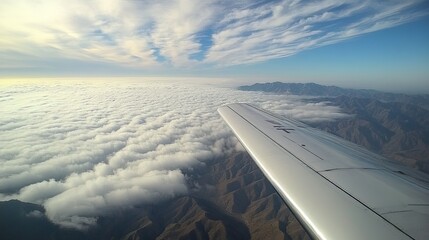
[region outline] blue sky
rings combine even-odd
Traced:
[[[227,78],[238,84],[271,81],[312,82],[358,88],[372,88],[384,90],[429,93],[429,24],[429,3],[421,0],[355,1],[351,0],[289,1],[159,0],[122,1],[118,0],[77,0],[72,2],[63,0],[5,0],[0,9],[1,20],[0,25],[0,74],[1,78],[16,77],[72,76],[119,76],[208,77]]]

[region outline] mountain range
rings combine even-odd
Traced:
[[[287,94],[305,96],[322,96],[333,97],[344,96],[360,98],[366,98],[373,99],[384,102],[398,102],[414,104],[429,110],[429,94],[423,94],[411,95],[399,93],[391,93],[368,89],[355,89],[343,88],[335,86],[327,86],[314,83],[294,83],[272,82],[270,83],[258,83],[251,85],[247,85],[238,87],[239,90],[248,91],[255,91],[270,92],[280,94]]]

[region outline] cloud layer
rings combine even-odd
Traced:
[[[16,199],[44,205],[48,216],[53,222],[69,227],[86,228],[95,224],[97,217],[110,211],[183,195],[188,193],[187,177],[183,172],[204,167],[205,162],[226,156],[241,147],[229,129],[220,118],[216,110],[220,105],[233,102],[250,102],[290,116],[298,116],[310,121],[324,116],[325,120],[339,117],[339,110],[325,105],[306,104],[297,98],[238,91],[224,88],[166,83],[153,83],[145,81],[110,80],[100,81],[52,81],[42,83],[14,84],[0,87],[0,200]]]
[[[427,14],[423,0],[356,1],[352,0],[335,1],[331,0],[315,1],[293,0],[281,1],[169,0],[135,0],[131,1],[113,0],[41,0],[37,1],[25,0],[4,0],[0,10],[1,21],[0,26],[0,56],[5,60],[0,64],[0,68],[41,67],[48,61],[59,59],[78,59],[82,61],[108,62],[128,66],[142,67],[147,69],[164,66],[189,67],[205,64],[223,66],[257,62],[289,56],[301,51],[345,40],[363,34],[399,25],[413,20]]]

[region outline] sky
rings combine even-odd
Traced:
[[[142,81],[136,78],[124,79],[76,79],[65,81],[61,79],[20,82],[0,87],[0,202],[12,199],[43,205],[46,210],[46,216],[40,212],[33,212],[31,216],[47,217],[53,222],[62,226],[84,230],[96,225],[98,217],[143,204],[154,203],[184,195],[202,188],[211,187],[202,184],[195,186],[189,183],[195,180],[193,176],[209,162],[225,158],[237,151],[245,151],[216,111],[219,106],[233,102],[249,102],[281,114],[308,122],[328,121],[339,118],[350,117],[338,108],[327,103],[309,103],[296,96],[284,96],[252,92],[247,92],[226,88],[177,82]]]
[[[429,2],[422,0],[408,0],[365,1],[343,0],[302,1],[298,0],[278,1],[241,0],[237,1],[215,0],[77,0],[73,1],[59,0],[3,0],[0,9],[0,78],[21,77],[78,76],[82,77],[99,76],[190,77],[228,78],[235,84],[272,81],[311,82],[357,88],[369,88],[420,93],[429,93],[429,26]]]

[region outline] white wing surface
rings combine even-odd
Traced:
[[[347,141],[319,130],[314,129],[294,120],[284,118],[247,104],[231,104],[218,108],[219,112],[243,145],[311,236],[316,239],[429,239],[429,181],[427,175],[396,165],[384,158]]]

